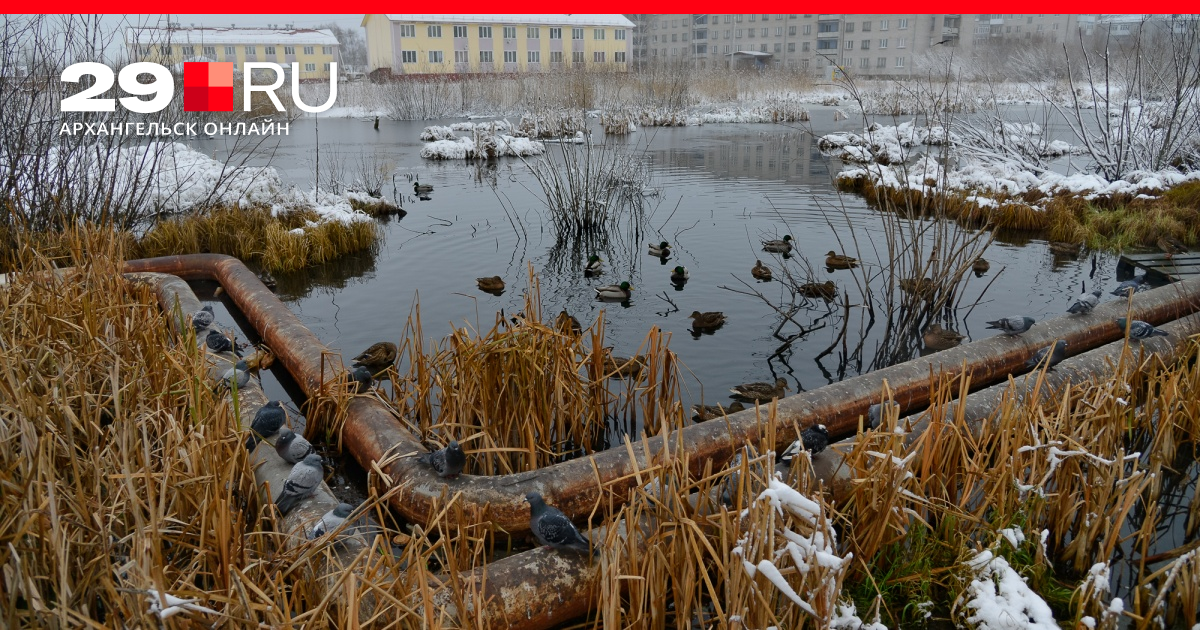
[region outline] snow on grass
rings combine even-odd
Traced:
[[[963,596],[967,598],[964,607],[973,612],[965,619],[971,626],[980,630],[1013,630],[1022,629],[1045,630],[1057,630],[1059,627],[1048,604],[1027,585],[1024,579],[1008,563],[1004,558],[993,554],[991,550],[984,550],[965,563],[975,575]]]
[[[871,622],[864,622],[858,617],[855,604],[848,600],[837,605],[834,617],[830,619],[829,626],[830,630],[888,630],[887,626],[881,623],[877,615],[875,620]],[[926,618],[932,615],[927,614]]]
[[[421,149],[421,157],[436,160],[459,160],[511,156],[527,157],[541,155],[545,152],[544,143],[530,139],[501,134],[496,135],[478,134],[476,137],[460,137],[429,142]]]

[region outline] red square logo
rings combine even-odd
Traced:
[[[184,106],[186,112],[223,111],[233,111],[233,62],[184,62]]]

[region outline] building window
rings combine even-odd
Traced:
[[[442,34],[441,25],[427,25],[427,36],[431,38],[441,38]]]
[[[671,41],[673,42],[677,42],[678,40],[678,34],[672,34],[671,37]]]
[[[897,48],[901,49],[906,48],[906,38],[898,38],[897,44]]]
[[[464,50],[455,50],[455,63],[469,63],[468,51]]]
[[[870,48],[870,44],[871,40],[862,40],[860,43],[860,49],[863,50],[869,50]]]
[[[327,55],[332,55],[333,53],[333,47],[331,46],[323,46],[322,49],[322,54]]]
[[[884,31],[888,30],[889,26],[889,20],[885,19],[880,21],[880,31]]]
[[[803,34],[807,36],[807,35],[811,35],[812,31],[811,24],[805,24],[803,28]]]
[[[626,40],[626,29],[614,29],[614,39],[617,40],[622,40],[620,41]]]
[[[284,49],[285,55],[290,55],[294,56],[295,54],[295,48],[292,46],[285,46]]]
[[[556,39],[562,39],[562,27],[551,27],[549,30],[549,38],[553,40]]]
[[[878,57],[877,60],[876,67],[878,68],[882,68],[886,67],[886,57]]]
[[[256,55],[256,46],[245,46],[245,54],[248,55]]]
[[[169,45],[160,46],[160,54],[165,57],[172,57],[172,47]]]
[[[802,59],[801,62],[801,68],[806,70],[809,68],[810,64],[810,60],[808,59]]]
[[[810,50],[810,42],[804,41],[806,42],[802,42],[802,52],[809,52]]]
[[[276,56],[276,46],[264,46],[264,54],[268,56]]]
[[[833,33],[838,32],[838,22],[834,21],[827,21],[819,23],[818,28],[818,33]]]
[[[603,63],[605,60],[605,52],[601,51],[595,51],[593,57],[593,61],[597,63]]]
[[[855,25],[854,22],[846,22],[844,28],[844,33],[853,33],[855,29]]]
[[[227,58],[232,57],[236,55],[235,48],[234,46],[225,46],[225,54]]]
[[[897,20],[898,23],[896,27],[900,30],[904,30],[908,28],[908,18],[902,18]]]
[[[846,39],[844,44],[844,48],[848,50],[853,50],[854,47],[853,40]]]
[[[864,57],[860,59],[860,69],[869,69],[869,58]]]
[[[504,51],[504,59],[505,63],[517,63],[517,55],[516,51]]]
[[[410,24],[400,25],[400,31],[401,37],[415,37],[415,25]]]
[[[884,38],[886,39],[880,39],[878,48],[881,49],[887,49],[888,47],[888,39]]]
[[[305,72],[315,72],[316,70],[316,64],[314,63],[306,63],[304,68]]]
[[[492,39],[492,26],[479,26],[478,28],[479,38],[484,39]]]
[[[582,40],[584,35],[584,28],[572,28],[572,40]]]
[[[182,48],[182,54],[188,56],[194,56],[194,46],[187,46]]]
[[[896,60],[895,67],[898,68],[904,68],[905,66],[905,57],[897,57]]]
[[[626,60],[626,53],[623,51],[618,51],[614,53],[614,62],[620,63],[624,63]],[[702,53],[707,53],[706,46],[704,46],[702,51],[698,46],[697,52]]]
[[[605,29],[599,28],[594,29],[594,40],[605,40]]]
[[[540,27],[527,27],[527,39],[540,39]]]
[[[563,61],[563,51],[550,51],[550,62],[552,63],[561,64]]]
[[[454,25],[453,28],[453,34],[454,38],[467,38],[467,25]]]
[[[313,55],[315,47],[313,46],[304,46],[303,49],[303,54],[308,55]]]
[[[527,63],[540,63],[540,51],[527,51]]]
[[[864,21],[862,24],[862,32],[870,32],[872,23],[869,21]]]
[[[323,64],[323,68],[325,72],[329,72],[331,66],[330,62],[326,62]]]
[[[782,44],[780,43],[776,43],[773,45],[773,49],[774,53],[781,53],[782,51]]]
[[[794,42],[789,42],[787,45],[787,52],[790,53],[794,53],[796,50],[796,46]]]
[[[216,57],[215,46],[204,46],[203,49],[203,54],[210,57]]]
[[[818,41],[817,50],[828,50],[837,49],[838,40],[834,39],[819,39]]]
[[[504,26],[503,29],[503,37],[506,39],[515,39],[516,37],[517,27],[513,26]]]
[[[797,27],[793,25],[788,27],[788,35],[791,36],[796,36],[797,34]]]
[[[444,60],[443,52],[439,50],[434,51],[428,51],[428,61],[431,63],[442,63]]]
[[[578,64],[582,64],[585,60],[583,51],[573,51],[572,58],[573,63]],[[663,53],[665,57],[665,48]]]
[[[768,37],[769,32],[769,28],[764,26],[761,30],[761,37]]]
[[[481,63],[485,63],[489,64],[494,63],[494,57],[492,51],[480,51],[479,55]]]
[[[759,52],[767,52],[767,44],[763,43],[764,44],[760,44]]]

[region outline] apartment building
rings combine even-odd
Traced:
[[[638,25],[633,56],[638,63],[686,63],[703,67],[751,65],[761,67],[786,67],[808,70],[823,77],[838,71],[867,76],[908,76],[914,72],[914,58],[942,46],[969,54],[975,48],[998,42],[1058,41],[1077,28],[1077,16],[1069,15],[881,14],[658,14],[629,16]]]
[[[329,80],[331,63],[340,62],[339,42],[330,29],[258,28],[173,28],[131,28],[126,30],[125,41],[128,54],[132,60],[158,63],[169,67],[188,61],[235,62],[235,70],[239,72],[244,62],[273,62],[281,64],[289,73],[292,62],[298,63],[300,80]]]
[[[434,74],[496,72],[539,72],[572,68],[626,71],[630,60],[634,23],[620,14],[467,15],[393,14],[367,14],[361,22],[366,32],[369,68],[373,77]]]

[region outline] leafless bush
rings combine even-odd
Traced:
[[[353,166],[353,183],[352,188],[360,190],[374,197],[382,197],[382,192],[385,184],[391,181],[391,176],[395,169],[395,163],[376,152],[368,153],[364,151],[359,153],[356,161]]]
[[[551,148],[546,158],[529,164],[529,168],[542,189],[544,202],[559,235],[576,235],[606,229],[627,214],[641,216],[643,196],[647,190],[649,170],[637,155],[626,153],[609,144],[595,144],[588,137],[582,144],[560,143],[557,156]]]

